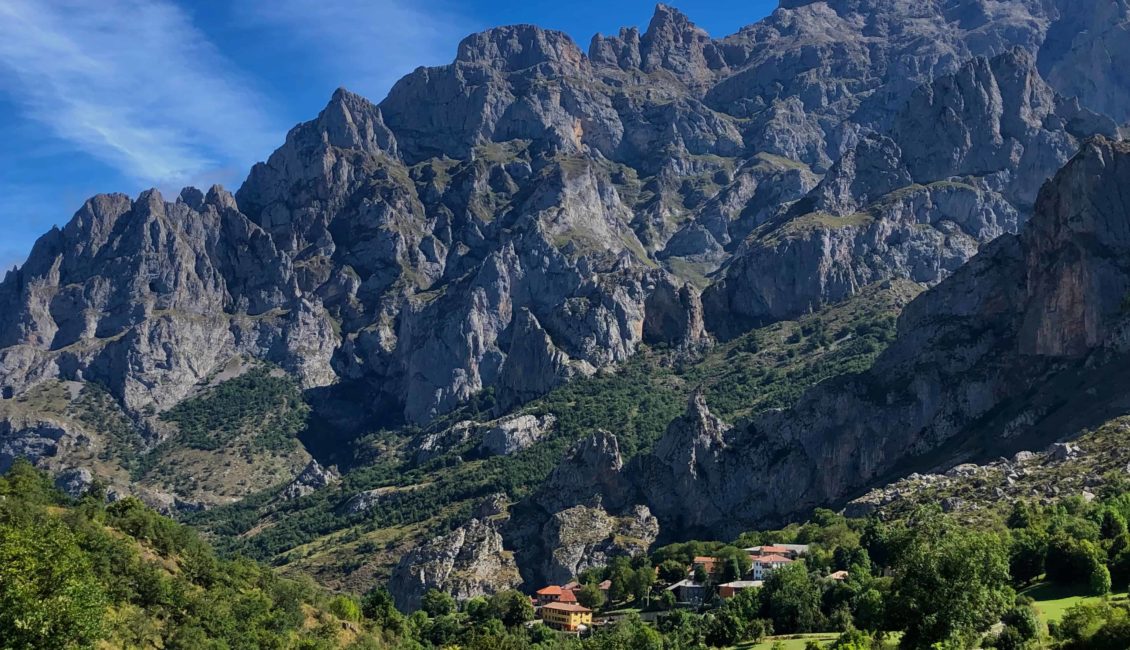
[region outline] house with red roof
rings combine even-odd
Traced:
[[[710,556],[695,556],[692,562],[692,569],[702,567],[708,575],[712,575],[715,572],[716,568],[717,559]]]
[[[538,605],[545,605],[554,602],[558,602],[561,598],[563,590],[562,587],[555,585],[550,585],[538,590],[535,594]]]
[[[771,554],[752,557],[752,578],[756,581],[765,580],[773,571],[794,561],[792,558],[782,555]]]

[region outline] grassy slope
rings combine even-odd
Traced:
[[[197,392],[167,413],[140,415],[140,421],[133,421],[105,389],[95,383],[48,381],[15,399],[0,401],[0,418],[47,420],[78,434],[74,442],[64,437],[64,452],[43,461],[46,469],[57,470],[73,466],[88,468],[118,489],[175,493],[189,501],[230,502],[290,480],[311,458],[296,440],[309,410],[296,383],[284,374],[261,364],[246,364],[232,372],[202,383]]]
[[[661,436],[670,420],[683,411],[691,391],[702,386],[712,407],[723,419],[739,423],[758,411],[790,405],[806,388],[830,376],[864,369],[892,337],[895,314],[921,289],[912,283],[895,283],[884,288],[871,287],[852,300],[805,317],[756,330],[693,358],[674,350],[646,349],[614,370],[572,382],[521,409],[531,413],[553,413],[559,420],[554,432],[529,449],[509,457],[475,458],[473,441],[420,465],[413,464],[408,431],[380,432],[359,441],[357,453],[373,460],[347,474],[339,484],[293,502],[277,503],[269,490],[237,504],[194,516],[191,520],[224,539],[226,547],[315,575],[325,584],[357,588],[383,576],[408,546],[466,516],[472,504],[487,494],[503,492],[516,501],[539,485],[574,441],[600,427],[616,434],[626,457],[644,452]],[[378,488],[395,488],[375,511],[351,518],[340,513],[341,504],[357,492]],[[439,426],[465,419],[488,419],[489,402],[469,405],[446,418]]]
[[[1035,606],[1040,619],[1045,623],[1061,620],[1068,609],[1078,604],[1098,602],[1110,598],[1117,600],[1127,600],[1127,591],[1116,592],[1110,596],[1096,596],[1083,594],[1087,589],[1080,587],[1067,587],[1045,583],[1041,583],[1023,590],[1021,594],[1032,598],[1035,602]]]

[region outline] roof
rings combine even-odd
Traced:
[[[762,564],[783,563],[790,563],[794,561],[790,558],[779,555],[767,555],[754,558],[754,561]]]
[[[563,592],[562,587],[554,585],[544,587],[536,592],[538,595],[542,595],[546,596],[551,595],[559,595]]]
[[[570,581],[563,586],[562,589],[567,590],[573,590],[581,586],[577,581]]]
[[[834,580],[846,580],[849,576],[849,572],[844,570],[840,570],[829,574],[828,578]]]
[[[605,580],[599,583],[598,588],[602,590],[609,590],[611,587],[611,580]]]
[[[727,587],[736,589],[757,588],[761,587],[763,585],[763,581],[759,580],[738,580],[719,585],[721,587]]]
[[[580,613],[591,613],[592,610],[576,604],[567,603],[553,602],[542,606],[542,609],[546,609],[558,611]]]
[[[704,585],[696,582],[689,578],[675,583],[666,588],[667,591],[671,591],[681,587],[696,588],[702,588]]]
[[[560,596],[558,602],[568,603],[572,603],[577,602],[576,596],[572,590],[563,589]]]
[[[749,547],[742,549],[749,553],[791,553],[800,555],[807,554],[809,548],[809,544],[787,544],[780,543],[776,544]]]

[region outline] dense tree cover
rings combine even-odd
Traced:
[[[346,598],[329,599],[311,583],[282,579],[270,570],[246,560],[221,560],[189,529],[163,517],[131,498],[105,506],[98,492],[76,502],[55,491],[45,475],[19,461],[0,480],[0,648],[87,648],[101,641],[112,647],[208,648],[330,648],[349,642],[384,644],[382,631],[372,634],[358,630],[344,638],[341,622],[361,618],[357,604]],[[324,604],[341,615],[330,614]]]
[[[1014,597],[1009,581],[1007,552],[998,535],[968,529],[934,511],[918,513],[908,524],[896,556],[891,593],[888,600],[889,618],[896,628],[904,631],[902,646],[910,648],[928,648],[939,642],[957,643],[961,647],[972,647],[991,626],[998,622]]]
[[[428,591],[421,610],[406,616],[396,610],[386,591],[374,588],[361,599],[323,593],[308,582],[287,580],[248,560],[219,558],[191,530],[153,512],[132,498],[105,505],[98,489],[79,501],[57,494],[43,474],[20,462],[0,480],[0,639],[11,648],[91,647],[101,641],[121,647],[208,648],[482,648],[606,650],[725,648],[783,634],[838,631],[843,635],[825,647],[849,650],[995,647],[1004,650],[1043,648],[1130,648],[1130,612],[1125,602],[1099,602],[1072,608],[1061,623],[1043,631],[1030,602],[1013,591],[1038,577],[1039,560],[1072,569],[1047,571],[1046,578],[1085,588],[1094,587],[1092,575],[1107,575],[1104,590],[1130,550],[1122,496],[1110,495],[1091,504],[1071,499],[1051,506],[1019,505],[996,525],[968,526],[935,509],[922,509],[903,521],[850,520],[829,511],[816,511],[808,523],[779,530],[747,532],[732,543],[688,542],[658,548],[646,556],[617,558],[580,576],[584,601],[599,609],[603,595],[596,585],[605,578],[612,583],[610,608],[629,605],[656,612],[654,624],[629,615],[582,638],[560,634],[530,621],[536,616],[528,596],[513,590],[460,603],[439,591]],[[727,579],[726,562],[741,563],[733,549],[765,543],[808,543],[809,555],[773,573],[760,589],[748,589],[725,601],[711,596],[701,608],[676,607],[662,587],[683,577],[695,556],[716,557],[720,570],[702,578],[713,585]],[[828,579],[836,570],[848,570],[847,580]],[[1091,573],[1081,583],[1077,573]]]
[[[773,635],[843,630],[843,637],[828,647],[925,649],[991,646],[1005,650],[1042,647],[1130,647],[1120,634],[1127,618],[1127,606],[1119,602],[1080,610],[1048,635],[1039,622],[1031,600],[1015,591],[1038,579],[1057,581],[1064,586],[1100,594],[1110,591],[1110,577],[1130,568],[1130,536],[1121,524],[1123,497],[1110,495],[1091,504],[1073,498],[1051,506],[1018,504],[1008,516],[971,526],[933,508],[922,508],[904,520],[850,520],[826,510],[817,510],[808,523],[773,531],[754,531],[742,535],[732,544],[697,541],[678,543],[655,549],[646,561],[658,577],[657,590],[686,576],[694,556],[714,556],[719,567],[712,576],[697,570],[695,578],[712,586],[730,579],[724,567],[734,548],[775,543],[808,543],[811,549],[805,559],[775,571],[760,589],[749,589],[726,601],[708,593],[706,604],[697,610],[678,609],[670,598],[653,598],[652,605],[662,611],[656,625],[667,647],[727,647]],[[588,572],[593,576],[630,575],[630,566],[642,562],[619,559],[605,569]],[[849,571],[847,580],[831,580],[826,577],[835,570]],[[615,606],[636,602],[633,595],[625,595]]]
[[[304,429],[309,410],[298,387],[292,378],[272,372],[272,368],[260,366],[207,390],[201,395],[182,402],[161,415],[161,419],[178,425],[180,435],[177,443],[189,447],[207,450],[220,449],[248,430],[253,431],[246,445],[250,451],[270,450],[275,451],[289,451],[296,447],[298,433]]]
[[[74,645],[87,647],[103,635],[107,593],[96,577],[90,561],[85,557],[73,532],[62,522],[39,509],[3,507],[0,511],[0,640],[3,647],[42,648],[65,648]]]

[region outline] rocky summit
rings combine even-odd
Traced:
[[[1130,148],[1120,140],[1130,118],[1130,5],[1120,0],[784,0],[772,14],[726,37],[711,36],[677,9],[659,4],[648,26],[593,37],[585,50],[563,33],[527,25],[499,27],[463,39],[451,64],[415,69],[377,103],[340,88],[316,119],[297,125],[234,194],[222,188],[92,196],[64,226],[42,235],[26,263],[0,282],[0,469],[22,457],[56,473],[68,493],[103,481],[113,496],[136,495],[228,539],[242,551],[307,569],[332,586],[358,589],[390,577],[397,604],[414,609],[432,586],[468,598],[542,581],[564,582],[617,556],[642,553],[659,540],[726,536],[846,502],[905,475],[1046,445],[1101,418],[1122,414],[1130,263]],[[500,492],[488,514],[475,504]]]

